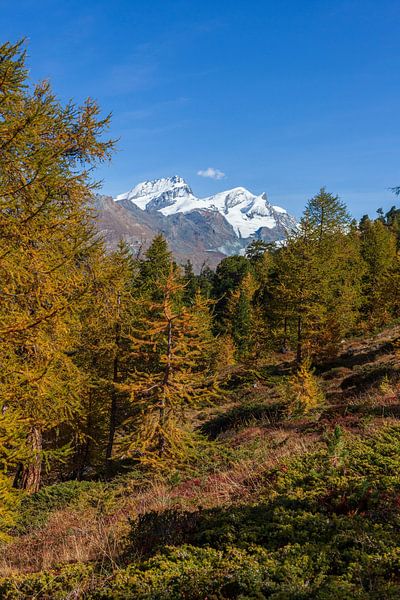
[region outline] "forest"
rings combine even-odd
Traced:
[[[33,84],[29,79],[23,43],[0,45],[0,454],[0,598],[276,599],[394,599],[400,597],[400,321],[400,207],[354,220],[340,197],[322,187],[307,203],[298,226],[281,245],[254,240],[243,255],[227,257],[213,271],[206,265],[195,275],[191,263],[177,265],[161,232],[144,251],[134,254],[123,240],[115,251],[108,250],[97,228],[92,199],[99,185],[92,179],[96,164],[110,160],[116,143],[106,137],[109,120],[91,98],[82,106],[60,102],[48,82]]]

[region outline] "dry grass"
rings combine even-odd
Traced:
[[[281,428],[271,429],[252,427],[236,434],[236,438],[242,438],[251,431],[250,437],[264,438],[265,442],[258,445],[254,450],[252,457],[239,460],[228,469],[210,474],[204,478],[193,478],[185,481],[175,486],[169,486],[161,482],[155,482],[133,502],[137,514],[153,511],[161,512],[167,509],[178,508],[185,510],[196,510],[200,506],[204,508],[212,508],[234,503],[255,500],[260,490],[264,486],[266,473],[286,459],[304,453],[315,447],[319,440],[317,434],[310,434],[301,438],[295,430],[289,432]],[[235,440],[231,439],[230,444],[235,445]]]
[[[261,487],[265,485],[265,473],[286,458],[307,451],[317,442],[311,435],[301,440],[295,432],[289,433],[281,429],[265,431],[260,428],[252,428],[249,438],[265,438],[266,442],[258,445],[252,457],[238,461],[231,468],[213,473],[203,478],[192,478],[175,486],[169,485],[161,480],[151,482],[145,489],[139,490],[127,486],[124,497],[118,505],[118,510],[107,516],[99,514],[95,507],[87,507],[81,512],[70,508],[54,511],[45,526],[30,533],[17,538],[0,552],[0,576],[24,572],[34,572],[51,568],[60,563],[84,562],[93,561],[116,564],[125,546],[126,535],[129,530],[129,519],[150,511],[162,512],[172,508],[190,510],[219,507],[249,501],[256,499]],[[243,438],[243,432],[237,434],[237,438]]]
[[[266,474],[287,459],[310,451],[321,442],[321,432],[337,423],[346,428],[371,431],[400,417],[400,380],[379,380],[371,387],[357,394],[342,387],[345,380],[358,372],[359,364],[342,364],[323,373],[330,408],[317,424],[311,424],[307,421],[283,422],[278,425],[252,422],[238,431],[233,429],[224,432],[219,438],[226,446],[237,451],[244,457],[223,470],[216,466],[215,472],[202,477],[193,477],[172,486],[162,479],[150,481],[139,489],[136,482],[126,485],[116,508],[105,515],[94,507],[86,507],[80,511],[70,508],[54,511],[44,527],[16,538],[7,546],[0,549],[0,575],[5,576],[16,573],[45,570],[59,563],[98,561],[116,565],[125,545],[125,539],[130,527],[129,520],[150,511],[162,512],[172,508],[194,511],[200,508],[211,508],[255,501],[261,492],[265,492]],[[354,340],[345,344],[340,359],[347,356],[356,362],[358,353],[363,357],[373,350],[371,359],[363,361],[362,368],[370,364],[374,366],[390,363],[400,366],[399,351],[380,352],[380,347],[400,335],[400,328],[380,334],[371,340]],[[260,384],[241,391],[256,396],[268,397],[272,389]],[[193,415],[194,423],[199,424],[213,411],[204,408],[202,420]],[[222,409],[227,410],[235,405],[230,396]]]
[[[53,512],[45,526],[26,535],[21,536],[4,548],[0,555],[0,575],[5,576],[15,573],[39,571],[48,569],[58,563],[86,562],[94,560],[112,563],[116,560],[123,548],[123,541],[128,529],[128,520],[121,514],[106,518],[98,515],[94,510],[87,509],[82,513],[69,509],[64,509]]]

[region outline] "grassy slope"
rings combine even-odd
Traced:
[[[280,389],[291,357],[276,357],[276,364],[239,365],[226,374],[228,392],[226,404],[193,415],[193,422],[208,438],[196,464],[187,469],[156,480],[135,471],[108,482],[71,482],[45,488],[37,495],[25,501],[23,517],[11,543],[0,552],[0,598],[60,598],[69,597],[143,598],[400,598],[400,557],[398,533],[400,498],[400,438],[399,417],[400,363],[398,347],[400,328],[393,328],[370,338],[344,342],[340,356],[333,363],[317,366],[327,399],[326,408],[313,419],[286,419]],[[60,563],[73,563],[67,567],[56,567]]]

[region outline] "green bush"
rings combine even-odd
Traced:
[[[90,585],[93,572],[93,565],[78,564],[63,567],[58,570],[11,577],[0,579],[0,598],[3,600],[21,600],[29,598],[41,600],[63,600],[68,597],[73,598],[84,598],[85,589]]]
[[[20,513],[18,524],[18,532],[22,533],[45,525],[52,511],[64,508],[80,502],[84,499],[89,504],[91,500],[94,502],[99,502],[99,498],[110,495],[109,488],[104,484],[100,482],[80,481],[70,481],[45,487],[38,492],[30,496],[25,496],[21,502]]]
[[[104,589],[93,593],[92,597],[97,599],[104,598],[148,600],[153,599],[175,599],[182,598],[196,600],[224,598],[263,598],[262,587],[268,576],[269,559],[267,553],[260,547],[245,552],[234,548],[219,550],[208,548],[197,548],[190,546],[183,546],[179,548],[166,548],[164,552],[138,565],[134,565],[117,573],[112,583]]]
[[[345,439],[338,427],[329,438],[325,447],[320,450],[289,462],[269,475],[265,485],[265,498],[256,504],[204,510],[195,513],[170,511],[145,515],[132,525],[132,546],[149,554],[159,552],[164,544],[189,543],[199,547],[219,549],[232,546],[242,553],[255,546],[261,547],[269,553],[269,587],[263,587],[262,592],[266,597],[281,598],[372,598],[400,596],[400,528],[399,494],[400,490],[400,427],[385,428],[371,439]],[[312,596],[308,588],[311,581],[313,588]]]
[[[218,415],[203,424],[200,428],[201,432],[206,435],[211,439],[215,439],[219,434],[230,429],[239,429],[245,427],[252,422],[275,423],[283,417],[286,407],[282,402],[278,402],[266,404],[266,403],[249,402],[233,408],[227,412]]]
[[[284,600],[394,600],[400,598],[400,483],[398,475],[400,467],[400,427],[387,427],[369,439],[347,439],[338,427],[328,438],[325,446],[318,451],[287,462],[266,476],[264,496],[255,505],[242,505],[192,512],[170,511],[146,514],[132,524],[130,553],[124,558],[131,564],[107,574],[102,571],[103,565],[67,567],[57,571],[0,580],[0,597],[9,600],[28,597],[53,598],[168,600],[191,599],[196,600],[261,599]],[[54,507],[55,497],[69,498],[69,502],[76,502],[76,495],[58,490],[47,491],[45,496]],[[46,504],[42,495],[42,506]]]
[[[112,574],[96,572],[93,566],[80,564],[45,573],[33,574],[0,580],[0,597],[5,600],[19,600],[24,598],[51,599],[71,598],[93,600],[206,600],[261,600],[265,599],[282,600],[363,600],[398,599],[400,592],[400,585],[394,576],[399,567],[399,549],[389,554],[359,557],[355,562],[350,562],[344,574],[333,572],[328,549],[308,544],[293,544],[269,553],[265,548],[253,546],[243,549],[228,546],[222,549],[184,545],[178,548],[168,547],[150,559],[117,570]]]

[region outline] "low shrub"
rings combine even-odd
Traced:
[[[0,580],[0,597],[9,600],[28,597],[45,598],[168,600],[190,599],[197,600],[263,600],[394,600],[400,598],[400,482],[398,476],[400,465],[400,427],[387,427],[370,438],[349,438],[338,428],[327,437],[325,446],[317,451],[286,462],[265,476],[263,493],[255,505],[237,505],[193,512],[169,511],[144,515],[132,524],[130,550],[125,556],[125,566],[105,574],[103,565],[76,565],[61,570]]]
[[[231,429],[239,429],[245,427],[252,422],[266,422],[270,424],[278,422],[283,416],[285,411],[285,406],[282,402],[264,403],[249,402],[233,408],[226,413],[222,413],[201,425],[200,429],[203,434],[207,435],[210,439],[214,439],[221,433]]]
[[[72,481],[66,482],[44,487],[38,492],[32,495],[24,497],[21,503],[19,521],[18,519],[17,531],[21,533],[41,527],[45,525],[52,511],[64,508],[73,504],[77,504],[83,500],[89,503],[92,501],[98,503],[101,497],[110,497],[110,489],[103,482],[81,481]]]
[[[158,553],[164,544],[193,544],[198,547],[218,549],[232,547],[244,552],[255,546],[263,548],[274,562],[274,570],[269,572],[271,580],[277,587],[273,594],[271,586],[261,588],[267,598],[329,598],[362,598],[397,597],[391,594],[400,593],[400,500],[400,482],[398,476],[400,465],[400,427],[389,427],[369,439],[346,439],[338,427],[328,438],[325,448],[288,462],[269,474],[265,482],[265,498],[254,505],[239,505],[199,511],[194,513],[172,511],[146,514],[132,525],[131,539],[133,547],[140,548],[149,555]],[[311,580],[314,586],[312,594],[307,587]],[[288,581],[297,581],[291,587],[287,588]]]
[[[90,584],[93,573],[93,565],[79,563],[74,565],[64,566],[57,570],[50,571],[25,575],[17,575],[10,577],[0,579],[0,597],[4,600],[23,600],[28,598],[44,600],[63,600],[66,598],[75,598],[77,599],[85,597],[85,588],[88,589]]]

